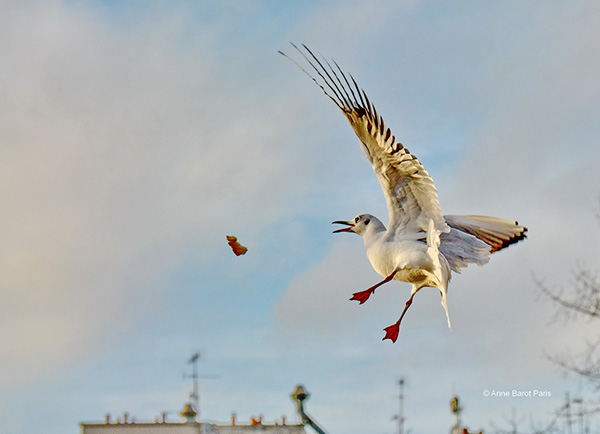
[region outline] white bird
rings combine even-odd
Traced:
[[[358,137],[363,151],[370,162],[381,184],[386,200],[389,214],[387,227],[377,218],[370,214],[362,214],[350,221],[338,221],[332,222],[348,226],[333,232],[354,232],[363,238],[368,259],[376,272],[386,278],[366,290],[354,293],[351,299],[364,303],[378,287],[392,280],[404,281],[412,285],[411,294],[397,322],[384,329],[386,333],[383,339],[397,340],[400,324],[416,293],[425,286],[439,289],[448,324],[451,328],[447,304],[447,292],[452,270],[458,273],[471,262],[481,266],[489,261],[489,255],[527,237],[527,228],[519,225],[516,221],[475,215],[462,216],[442,214],[434,182],[417,158],[398,142],[377,112],[364,91],[360,89],[352,76],[343,72],[336,62],[334,67],[326,60],[321,60],[303,44],[306,53],[292,43],[320,78],[319,81],[294,60],[289,58],[315,82],[343,113]]]

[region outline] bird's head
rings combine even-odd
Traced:
[[[363,236],[368,233],[373,232],[378,232],[386,229],[382,222],[375,217],[369,214],[361,214],[353,219],[352,221],[335,221],[331,224],[339,224],[346,225],[347,227],[335,230],[333,233],[348,232],[352,232],[357,234]]]

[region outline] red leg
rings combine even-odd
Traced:
[[[354,293],[350,300],[358,300],[360,305],[366,302],[373,292],[380,286],[388,282],[393,279],[397,271],[393,271],[390,275],[380,282],[371,287],[366,290]]]
[[[392,342],[396,342],[399,334],[399,328],[402,320],[406,312],[411,305],[415,292],[410,297],[406,303],[405,307],[398,321],[394,324],[385,328],[384,330],[386,334],[383,340],[388,339],[392,340]]]

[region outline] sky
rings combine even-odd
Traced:
[[[343,1],[37,1],[1,2],[0,29],[0,415],[3,434],[76,434],[81,422],[98,422],[127,412],[138,421],[150,421],[163,411],[175,422],[191,390],[189,357],[200,351],[200,419],[227,424],[233,411],[241,423],[262,414],[265,422],[299,421],[289,394],[300,383],[312,394],[305,408],[329,433],[395,433],[399,378],[405,378],[405,427],[413,434],[447,433],[452,424],[449,402],[455,392],[461,398],[463,423],[473,430],[504,426],[515,410],[526,431],[530,420],[545,421],[571,396],[594,397],[583,382],[565,375],[547,356],[562,353],[578,354],[598,331],[587,321],[564,322],[556,316],[556,307],[541,295],[534,279],[568,292],[578,265],[597,271],[600,240],[599,214],[600,108],[600,5],[593,1]],[[278,51],[298,57],[289,42],[302,43],[338,62],[363,87],[396,137],[418,157],[435,181],[445,214],[479,214],[515,219],[529,228],[527,240],[496,254],[484,268],[470,267],[452,278],[447,299],[453,328],[449,331],[436,289],[422,289],[404,320],[398,343],[382,342],[383,328],[396,321],[411,286],[392,281],[362,306],[347,299],[380,279],[366,259],[361,238],[332,232],[331,222],[368,212],[387,220],[382,190],[345,119],[315,85]],[[544,397],[484,397],[486,391],[545,391]],[[224,236],[233,234],[250,250],[236,258]]]

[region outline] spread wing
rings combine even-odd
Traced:
[[[363,151],[370,162],[381,184],[387,203],[389,215],[388,230],[405,238],[410,237],[421,238],[429,227],[429,221],[433,220],[435,228],[443,233],[451,231],[442,215],[434,182],[417,158],[395,138],[390,129],[385,126],[383,119],[377,112],[364,91],[360,89],[352,76],[345,74],[333,60],[334,67],[326,60],[321,60],[307,47],[303,45],[306,53],[293,44],[321,79],[319,81],[292,59],[291,60],[310,77],[336,105],[343,113],[358,137]]]

